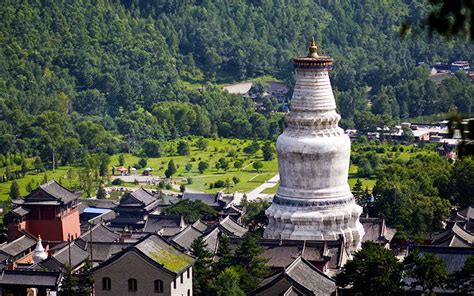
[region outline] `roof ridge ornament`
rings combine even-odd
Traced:
[[[315,40],[313,36],[310,44],[308,57],[311,58],[319,58],[319,56],[317,52],[317,45]]]

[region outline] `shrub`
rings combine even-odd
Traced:
[[[214,188],[223,188],[225,186],[225,182],[223,180],[219,180],[214,183]]]
[[[119,186],[125,183],[122,179],[118,178],[116,180],[115,178],[112,182],[112,185]]]

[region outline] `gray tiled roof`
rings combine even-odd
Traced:
[[[51,272],[27,270],[4,270],[0,277],[0,285],[12,285],[32,287],[57,287],[60,281],[61,276],[61,272]]]
[[[332,242],[329,246],[322,241],[308,241],[284,240],[262,239],[258,244],[264,248],[264,251],[261,256],[268,259],[267,266],[274,268],[283,268],[287,266],[297,258],[301,256],[308,261],[317,262],[328,262],[334,261],[334,268],[338,267],[339,250],[341,245],[336,241]]]
[[[207,244],[207,249],[213,254],[215,254],[217,252],[219,240],[220,232],[221,231],[217,228],[215,228],[203,237],[203,241]]]
[[[455,222],[451,227],[439,233],[435,234],[433,240],[432,245],[442,246],[463,247],[474,247],[474,235],[470,233],[461,227]]]
[[[197,201],[197,200],[201,201],[206,204],[212,206],[220,206],[219,199],[217,198],[221,195],[218,193],[203,193],[185,192],[183,195],[183,200],[188,199],[193,201]]]
[[[203,233],[190,225],[180,233],[170,239],[170,241],[176,244],[186,250],[190,249],[191,245],[195,239],[203,235]]]
[[[146,232],[158,232],[163,229],[166,228],[180,228],[181,225],[184,224],[183,217],[180,215],[149,215],[147,220],[143,231]]]
[[[89,207],[96,208],[112,209],[116,207],[115,201],[113,200],[104,199],[88,198],[79,198],[80,202],[84,205],[85,208]]]
[[[112,242],[116,241],[120,238],[120,234],[112,230],[103,224],[101,223],[92,227],[92,228],[81,235],[81,239],[88,242],[91,238],[91,233],[92,235],[92,241],[95,242]]]
[[[156,201],[158,201],[152,193],[143,188],[141,188],[139,189],[129,193],[128,194],[135,198],[137,200],[144,204],[146,206]]]
[[[71,258],[70,265],[74,268],[80,265],[91,255],[83,247],[85,244],[75,241],[67,245],[63,248],[53,254],[52,257],[64,266],[69,264],[69,253]]]
[[[431,253],[435,255],[443,261],[445,262],[448,274],[453,272],[461,270],[464,264],[468,257],[474,255],[474,248],[466,248],[450,247],[428,246],[414,246],[409,249],[418,249],[421,256],[425,253]]]
[[[4,245],[0,248],[0,251],[10,256],[15,257],[31,248],[33,248],[36,244],[36,240],[33,238],[27,235],[23,235],[15,240],[8,243]]]
[[[272,275],[262,281],[259,288],[250,294],[253,295],[260,295],[264,296],[277,295],[332,295],[336,290],[335,281],[328,277],[307,261],[300,257],[295,258],[283,271]]]
[[[132,244],[128,243],[106,242],[93,242],[87,244],[87,252],[90,253],[92,247],[92,258],[94,262],[101,262],[106,260],[118,253],[127,247],[128,247]]]
[[[386,227],[384,218],[368,218],[360,217],[360,221],[364,229],[364,235],[362,239],[362,243],[369,241],[384,244],[390,242],[394,236],[397,230],[387,227]]]
[[[248,229],[244,227],[229,217],[231,216],[228,216],[218,223],[219,227],[224,233],[225,233],[230,236],[232,236],[243,237],[248,231]]]
[[[192,226],[202,232],[205,232],[207,229],[208,227],[209,226],[200,220],[198,220],[192,224]]]
[[[474,206],[470,205],[471,206],[467,206],[459,211],[458,214],[459,216],[463,217],[463,218],[468,220],[469,219],[474,219]]]
[[[285,269],[285,273],[293,280],[302,286],[318,295],[331,295],[336,289],[335,281],[331,279],[320,271],[315,267],[304,259],[299,257],[289,266]]]
[[[31,202],[39,202],[44,199],[41,198],[36,198],[37,194],[41,191],[51,198],[66,204],[78,199],[80,196],[64,187],[55,181],[51,181],[41,185],[26,197],[25,196],[24,202],[25,204]]]

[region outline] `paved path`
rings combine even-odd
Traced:
[[[268,194],[262,193],[265,189],[270,188],[276,186],[279,180],[279,174],[277,174],[250,192],[246,193],[247,199],[248,201],[252,201],[258,199],[258,198],[265,199],[271,198],[274,194]],[[244,193],[238,192],[236,192],[234,196],[234,204],[240,204],[242,200],[243,196]]]

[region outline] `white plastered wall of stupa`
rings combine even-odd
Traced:
[[[350,139],[338,125],[340,117],[336,110],[336,106],[328,72],[332,67],[333,59],[317,55],[317,47],[313,39],[308,56],[294,59],[296,79],[291,105],[291,110],[287,116],[287,127],[277,140],[277,148],[280,185],[271,205],[266,212],[269,222],[264,233],[264,238],[307,240],[337,240],[341,236],[345,239],[347,250],[352,253],[359,248],[364,231],[358,219],[363,209],[356,204],[348,184],[348,177],[350,158]]]

